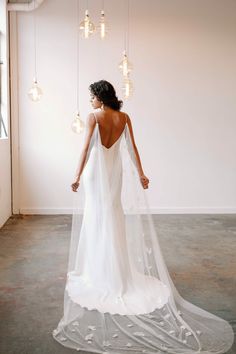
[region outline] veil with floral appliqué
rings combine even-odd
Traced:
[[[158,293],[153,293],[153,305],[147,303],[147,312],[131,309],[125,313],[100,311],[95,308],[90,309],[74,302],[70,295],[66,284],[64,296],[64,313],[57,327],[53,332],[53,337],[64,346],[93,353],[163,353],[182,354],[205,353],[224,353],[231,348],[234,340],[234,335],[231,325],[225,320],[185,300],[178,291],[171,278],[163,257],[158,238],[158,231],[149,208],[148,195],[152,191],[149,185],[149,191],[143,189],[139,179],[136,157],[128,125],[126,124],[120,143],[120,154],[116,158],[122,157],[122,193],[121,197],[125,219],[125,231],[128,255],[133,268],[134,274],[145,276],[146,282],[143,287],[143,294],[148,300],[151,290],[149,280],[154,278],[159,280],[166,287],[168,296],[160,300],[160,306],[153,306],[158,303]],[[87,155],[86,164],[89,160],[90,155],[96,153],[95,165],[96,183],[100,194],[94,196],[94,204],[99,210],[101,217],[97,229],[98,235],[106,227],[112,227],[112,221],[115,216],[112,212],[112,199],[109,187],[107,171],[101,139],[97,124],[94,129]],[[74,192],[72,223],[67,275],[74,271],[77,251],[80,241],[81,228],[83,227],[83,215],[86,199],[83,178],[83,174],[77,194]],[[113,267],[112,260],[107,256],[106,267]],[[115,188],[119,180],[115,180],[112,187]],[[114,161],[114,168],[120,165]],[[111,225],[103,224],[109,220]]]

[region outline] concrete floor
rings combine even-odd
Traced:
[[[0,317],[0,354],[6,354],[68,354],[73,350],[64,348],[53,339],[51,333],[56,326],[62,315],[63,298],[66,273],[71,221],[71,215],[38,216],[15,216],[10,218],[0,231],[1,254],[1,274],[0,278],[1,286],[0,290],[1,298]],[[236,326],[236,256],[236,215],[158,215],[154,218],[156,226],[159,231],[159,238],[162,249],[169,271],[174,282],[181,295],[189,301],[229,321],[235,330]],[[236,343],[228,353],[236,354]]]

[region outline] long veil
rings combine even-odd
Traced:
[[[202,309],[187,301],[180,295],[171,279],[160,248],[157,231],[148,204],[146,192],[142,187],[138,176],[135,154],[127,124],[119,146],[120,152],[114,161],[113,178],[109,176],[104,155],[104,148],[101,143],[98,126],[96,124],[90,143],[86,163],[77,193],[74,193],[72,223],[67,276],[64,297],[64,314],[53,333],[53,338],[66,347],[93,353],[170,353],[174,354],[207,353],[224,353],[231,348],[234,338],[233,330],[228,322]],[[125,218],[117,221],[114,203],[113,193],[119,186],[122,182],[121,200]],[[89,182],[93,184],[94,193],[88,197],[86,193],[88,175],[86,170],[90,168],[90,161],[93,161],[93,173]],[[81,236],[86,234],[86,224],[94,225],[94,242]],[[93,279],[83,278],[82,267],[85,263]],[[91,214],[87,208],[88,198],[92,198],[94,208]],[[123,243],[117,242],[117,236],[122,234],[124,238]],[[122,174],[120,175],[120,158],[122,163]],[[77,281],[79,275],[82,275],[83,280]]]

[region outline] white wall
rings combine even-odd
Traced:
[[[6,127],[8,131],[8,137],[1,139],[0,137],[0,228],[7,220],[11,214],[11,171],[10,148],[10,135],[8,127],[9,123],[9,83],[8,78],[9,74],[8,57],[8,53],[7,30],[8,26],[6,5],[6,1],[0,1],[0,15],[1,49],[1,56],[0,58],[3,63],[1,66],[1,73],[2,71],[1,82],[2,102],[1,109],[3,117]]]
[[[150,178],[150,188],[147,192],[151,208],[157,212],[191,213],[220,212],[236,212],[236,206],[236,67],[236,2],[232,0],[177,0],[132,0],[130,12],[130,59],[134,66],[132,77],[135,89],[133,98],[122,108],[130,114],[145,173]],[[20,209],[22,213],[61,213],[69,211],[72,204],[72,193],[70,189],[81,148],[81,136],[76,136],[69,128],[76,111],[76,32],[75,1],[46,0],[37,10],[37,41],[38,81],[45,94],[39,103],[32,103],[27,97],[27,92],[31,85],[33,77],[33,30],[32,13],[18,13],[19,85],[20,193]],[[80,40],[80,108],[84,119],[90,110],[88,87],[91,82],[104,78],[112,82],[121,97],[121,74],[117,68],[123,49],[123,28],[125,16],[122,0],[105,1],[110,30],[106,42],[101,42],[97,35],[87,41]],[[91,18],[98,24],[101,1],[89,1]],[[83,11],[85,1],[80,1]]]

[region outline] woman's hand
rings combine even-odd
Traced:
[[[73,192],[77,192],[78,186],[79,188],[79,183],[80,183],[77,179],[75,182],[71,184],[71,187]]]
[[[144,189],[147,189],[148,187],[149,179],[143,174],[144,175],[140,175],[140,181]]]

